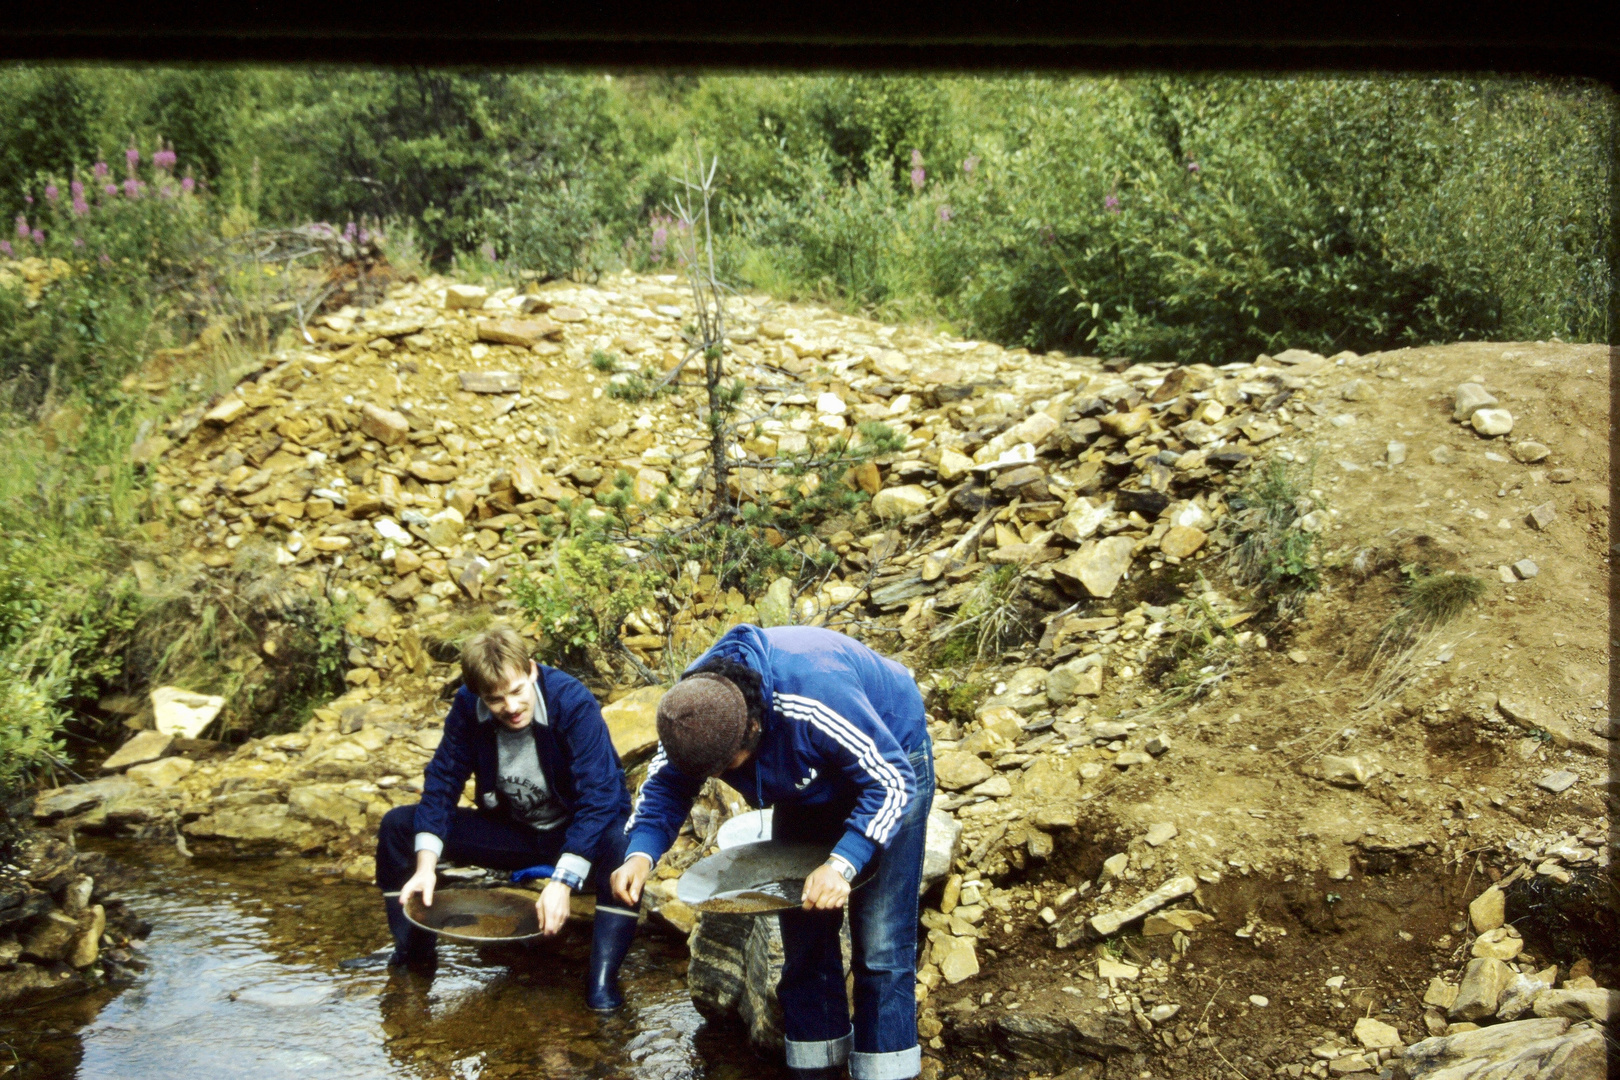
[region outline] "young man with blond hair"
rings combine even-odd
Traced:
[[[468,639],[461,653],[464,685],[458,690],[445,721],[442,741],[426,769],[421,803],[394,808],[382,819],[377,844],[377,883],[384,892],[388,921],[396,943],[389,964],[431,968],[435,955],[435,936],[410,925],[402,906],[414,894],[431,907],[439,859],[510,872],[548,863],[556,868],[535,906],[543,934],[556,935],[570,915],[570,894],[594,880],[597,901],[586,1003],[593,1009],[612,1009],[623,1003],[616,978],[637,926],[638,904],[618,904],[609,888],[609,873],[623,861],[630,801],[624,773],[596,700],[578,679],[534,661],[521,637],[511,627],[498,624]],[[457,806],[469,775],[476,778],[476,808]]]

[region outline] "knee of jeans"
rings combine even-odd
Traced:
[[[386,838],[394,838],[402,834],[414,834],[414,820],[417,808],[416,804],[395,807],[384,814],[379,825],[379,840]]]
[[[918,943],[915,934],[909,936],[897,928],[879,928],[867,936],[865,941],[852,951],[852,967],[869,972],[914,972],[916,968],[917,948]]]
[[[598,866],[606,866],[609,874],[624,861],[628,844],[628,837],[624,831],[624,822],[620,821],[603,830],[594,855],[594,863]]]

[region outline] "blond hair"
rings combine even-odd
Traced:
[[[481,697],[494,691],[510,679],[514,673],[528,675],[531,663],[531,655],[528,647],[515,629],[508,625],[497,623],[472,636],[464,643],[461,653],[461,664],[464,683]]]

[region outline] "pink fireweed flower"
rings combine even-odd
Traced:
[[[1110,194],[1105,197],[1104,202],[1104,207],[1107,212],[1116,214],[1119,213],[1119,199],[1114,195]]]
[[[126,161],[129,169],[133,170],[140,160],[141,155],[138,149],[132,144],[125,152]]]
[[[14,254],[14,250],[11,244],[8,240],[0,240],[0,253],[11,258]]]
[[[1199,163],[1195,161],[1189,161],[1187,164],[1187,168],[1189,172],[1197,173],[1201,171]]]
[[[939,208],[938,212],[939,218],[942,223],[948,223],[954,215],[951,207],[947,204],[942,204]]]
[[[137,179],[132,177],[125,180],[123,184],[123,190],[125,195],[130,198],[134,198],[138,196],[141,185]]]
[[[194,190],[195,186],[195,182],[192,177],[188,176],[181,181],[181,190],[187,194],[191,194]]]
[[[356,223],[350,220],[347,224],[343,232],[343,238],[352,242],[356,236]]]
[[[57,199],[60,193],[56,185],[52,184],[47,184],[44,190],[45,197],[48,202],[54,203]]]
[[[162,184],[159,189],[159,196],[166,199],[172,197],[175,189],[171,184]]]
[[[166,170],[173,167],[177,160],[177,156],[171,148],[165,148],[155,153],[153,157],[153,165],[160,170]]]
[[[109,173],[109,168],[106,162],[102,161],[98,161],[93,168],[93,175],[98,178],[105,178]]]
[[[970,178],[982,159],[977,155],[971,155],[962,162],[962,169],[965,176]]]
[[[910,162],[913,169],[921,168],[923,164],[923,158],[919,149],[913,149],[911,153]]]
[[[110,257],[107,253],[103,252],[98,255],[98,260],[103,266],[107,266],[111,265],[112,261]]]
[[[74,248],[82,248],[85,246],[83,238],[75,237],[72,242]]]
[[[82,217],[88,213],[89,209],[89,205],[86,199],[82,195],[74,196],[72,203],[72,213],[76,216]]]
[[[105,195],[115,197],[118,193],[118,188],[115,184],[109,183],[105,185],[104,190]]]
[[[27,239],[31,233],[25,214],[18,214],[15,219],[15,228],[18,236],[23,239]]]
[[[912,169],[910,175],[910,181],[914,191],[921,191],[925,184],[926,175],[924,169],[918,167]]]
[[[70,193],[74,199],[82,198],[85,192],[85,188],[82,181],[75,179],[70,184]]]
[[[368,245],[371,237],[367,229],[363,227],[358,230],[358,244],[363,247]]]
[[[39,228],[35,228],[32,233],[32,239],[36,245],[42,245],[44,241],[44,234],[43,230]]]
[[[30,205],[34,204],[34,198],[30,195],[24,195],[25,204]]]

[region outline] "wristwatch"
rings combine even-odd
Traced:
[[[827,864],[833,867],[847,883],[852,883],[857,874],[855,867],[841,856],[835,854],[828,857]]]

